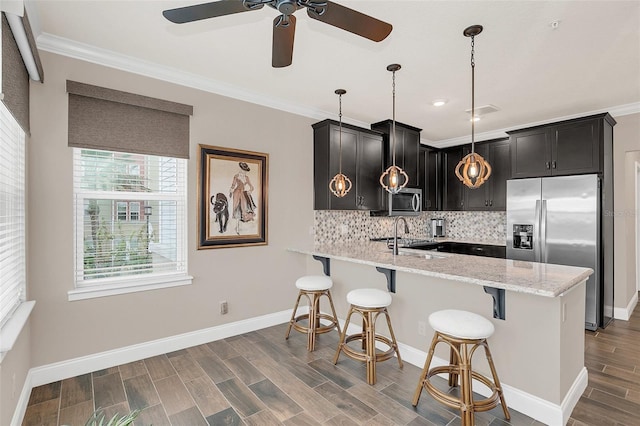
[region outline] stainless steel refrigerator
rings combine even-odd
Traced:
[[[512,259],[592,268],[594,272],[588,279],[586,287],[586,306],[585,328],[592,330],[606,326],[613,316],[613,277],[605,277],[603,263],[605,257],[602,241],[602,214],[601,185],[599,175],[588,175],[566,176],[509,180],[507,184],[507,258]]]

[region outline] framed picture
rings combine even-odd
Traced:
[[[259,245],[267,245],[268,158],[268,154],[213,146],[199,145],[200,157],[198,199],[198,249],[220,248]]]

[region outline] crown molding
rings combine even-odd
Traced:
[[[640,113],[640,102],[628,104],[574,114],[542,121],[534,122],[497,130],[476,134],[476,141],[481,141],[507,137],[508,136],[506,132],[514,130],[538,126],[592,115],[607,112],[614,118],[622,116]],[[443,148],[470,143],[470,135],[464,135],[466,136],[437,141],[426,142],[421,139],[421,143],[427,144],[437,148]]]
[[[325,111],[286,101],[282,99],[261,95],[218,80],[203,77],[199,75],[115,52],[47,33],[42,33],[37,39],[37,45],[39,49],[52,53],[156,79],[255,104],[310,118],[318,120],[323,120],[327,118],[339,119],[337,113]],[[369,128],[370,123],[365,123],[358,120],[343,117],[343,122],[362,127]]]

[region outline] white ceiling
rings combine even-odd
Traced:
[[[298,10],[293,65],[279,69],[271,68],[271,32],[276,10],[269,8],[179,25],[163,19],[162,10],[205,2],[197,0],[78,1],[39,0],[26,2],[40,48],[162,78],[317,118],[337,118],[338,99],[333,90],[344,87],[348,93],[343,96],[343,120],[361,126],[392,117],[391,73],[386,70],[387,64],[398,63],[403,67],[396,75],[396,120],[423,129],[422,141],[444,146],[469,141],[470,125],[467,110],[471,107],[470,40],[461,34],[465,26],[483,24],[484,32],[476,37],[476,107],[492,104],[500,109],[476,123],[477,140],[487,139],[509,129],[607,110],[620,114],[640,112],[640,1],[419,1],[345,0],[336,2],[393,24],[393,32],[379,44],[309,18],[304,10]],[[437,109],[430,104],[436,98],[449,99],[446,105]],[[554,20],[560,26],[551,28]]]

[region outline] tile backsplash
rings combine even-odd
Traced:
[[[506,225],[506,212],[435,211],[437,212],[424,212],[417,216],[405,216],[410,230],[409,234],[410,238],[429,238],[430,218],[444,218],[446,222],[446,237],[451,239],[475,241],[492,240],[504,241],[506,237],[505,231]],[[314,215],[314,242],[322,244],[345,242],[367,241],[371,238],[393,236],[393,229],[394,217],[371,217],[368,211],[326,210],[315,210]]]

